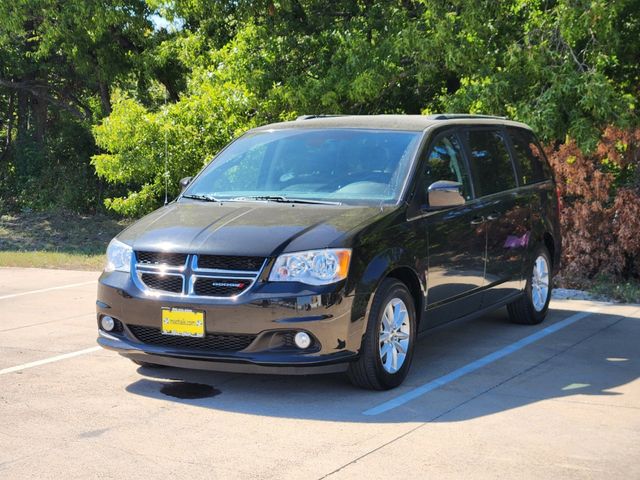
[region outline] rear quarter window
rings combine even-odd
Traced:
[[[470,153],[471,168],[475,175],[477,196],[483,196],[511,189],[516,187],[516,180],[510,155],[503,134],[498,130],[467,130],[466,138]]]
[[[534,136],[530,131],[519,129],[509,128],[508,131],[513,147],[514,154],[520,168],[520,181],[522,185],[527,185],[545,181],[552,178],[551,169]]]

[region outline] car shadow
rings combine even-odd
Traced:
[[[126,387],[127,393],[221,411],[262,416],[348,422],[390,422],[461,421],[492,414],[547,399],[580,396],[596,397],[602,404],[621,394],[614,390],[636,379],[640,374],[640,357],[635,340],[640,336],[640,322],[636,318],[599,314],[587,317],[497,361],[433,389],[429,393],[379,415],[372,416],[364,414],[367,410],[408,393],[575,314],[576,310],[550,310],[548,320],[541,326],[525,327],[511,324],[504,309],[474,320],[454,322],[431,330],[418,341],[411,371],[404,384],[395,390],[383,392],[369,391],[353,388],[345,375],[282,376],[232,374],[170,368],[137,368],[142,377]]]

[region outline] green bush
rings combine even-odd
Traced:
[[[164,196],[166,178],[170,197],[176,196],[179,191],[178,179],[196,174],[224,145],[247,129],[255,126],[256,99],[246,89],[230,83],[219,84],[209,80],[204,74],[198,81],[193,80],[188,92],[180,101],[154,111],[123,93],[115,95],[113,113],[93,129],[97,144],[107,152],[92,156],[92,162],[99,176],[110,182],[132,186],[127,195],[104,200],[106,207],[124,216],[139,216],[157,207]]]

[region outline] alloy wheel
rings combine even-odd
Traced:
[[[539,254],[534,263],[531,285],[531,296],[534,309],[538,312],[542,311],[546,305],[549,293],[549,269],[547,260],[545,256]]]
[[[379,353],[383,368],[387,372],[392,374],[397,372],[401,368],[405,361],[409,347],[411,332],[409,315],[405,303],[399,298],[394,298],[389,301],[384,310],[380,325],[379,340]]]

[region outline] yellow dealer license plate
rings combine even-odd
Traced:
[[[196,337],[205,337],[205,331],[204,312],[189,309],[175,308],[162,308],[162,333],[166,335],[170,335]]]

